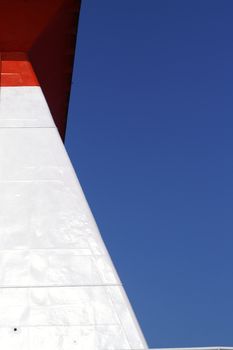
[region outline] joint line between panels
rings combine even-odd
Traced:
[[[45,288],[78,288],[85,287],[83,288],[94,287],[113,287],[115,286],[122,287],[122,284],[118,283],[112,284],[106,284],[102,283],[104,284],[87,284],[67,285],[48,285],[40,286],[36,285],[30,286],[0,286],[0,289],[28,289]]]

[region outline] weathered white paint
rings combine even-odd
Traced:
[[[29,350],[101,350],[146,349],[146,344],[119,279],[104,245],[77,178],[53,122],[40,88],[36,87],[1,88],[0,107],[0,349]]]

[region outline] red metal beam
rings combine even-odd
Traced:
[[[65,134],[68,106],[70,93],[76,38],[78,17],[80,8],[80,0],[32,0],[28,1],[22,0],[0,0],[0,52],[20,52],[27,53],[35,71],[40,84],[43,90],[56,124],[63,139]],[[14,66],[13,59],[11,65]],[[7,84],[10,84],[9,79]]]

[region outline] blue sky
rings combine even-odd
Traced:
[[[233,143],[233,0],[227,0],[110,0],[83,0],[78,37],[78,41],[66,143],[67,148],[99,227],[150,346],[160,347],[226,345],[233,345]]]

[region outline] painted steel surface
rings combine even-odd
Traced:
[[[145,349],[146,345],[123,288],[104,245],[79,183],[54,123],[42,92],[39,86],[2,86],[0,93],[0,348],[6,350],[70,350]]]
[[[0,86],[4,87],[9,86],[39,86],[39,83],[31,65],[26,54],[20,52],[16,53],[0,53],[0,63],[1,67],[0,72]]]
[[[80,8],[81,0],[0,0],[0,56],[4,53],[25,52],[30,58],[52,114],[59,132],[64,140],[66,124],[68,108],[76,40],[77,26]]]

